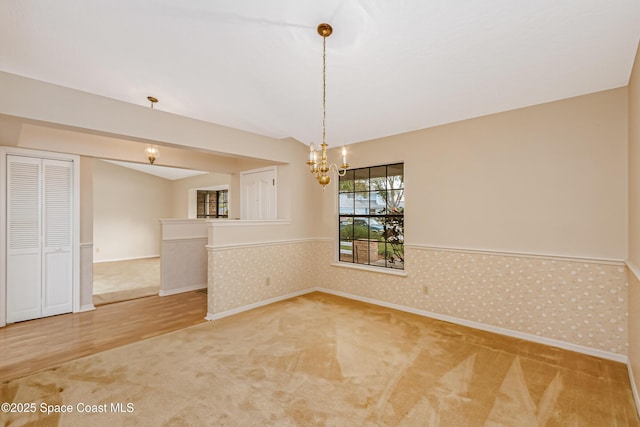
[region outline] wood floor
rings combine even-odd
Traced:
[[[196,291],[163,297],[153,296],[101,306],[94,311],[61,315],[12,324],[0,329],[0,383],[44,369],[50,368],[71,360],[204,322],[207,309],[207,295]]]

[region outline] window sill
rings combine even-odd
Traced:
[[[364,265],[360,265],[351,263],[335,262],[330,265],[333,267],[345,268],[376,273],[392,275],[402,277],[408,277],[408,274],[403,270],[396,270],[388,268],[376,267],[372,267]]]

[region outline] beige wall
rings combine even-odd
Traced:
[[[160,219],[171,217],[173,196],[171,181],[99,160],[95,160],[93,170],[93,246],[95,262],[154,256],[160,256]]]
[[[0,146],[17,146],[19,142],[21,129],[22,129],[22,124],[20,120],[16,118],[5,116],[0,115]]]
[[[80,244],[93,243],[93,165],[94,159],[82,156],[80,159]]]
[[[406,243],[442,247],[605,259],[623,261],[627,255],[627,89],[612,90],[413,132],[349,146],[351,167],[369,166],[401,161],[405,163],[406,209]],[[328,203],[325,216],[335,209],[335,195],[325,197]],[[323,234],[332,238],[335,234],[335,224]]]
[[[80,299],[81,311],[93,308],[93,200],[93,165],[94,159],[87,157],[81,156],[79,169],[80,177],[80,266]]]
[[[189,194],[190,190],[215,186],[225,185],[229,185],[232,176],[228,174],[212,173],[206,174],[172,181],[173,203],[172,218],[188,218],[189,208]],[[191,201],[195,204],[195,200]]]
[[[629,172],[629,260],[638,267],[640,267],[640,116],[640,52],[636,57],[634,67],[632,72],[628,89],[629,97],[629,125],[628,129],[629,135],[629,150],[628,154]]]
[[[631,267],[629,274],[629,358],[634,376],[635,389],[640,391],[640,313],[639,309],[640,305],[640,259],[640,48],[632,71],[628,90],[629,94],[629,151],[628,155],[629,163],[629,255],[628,262]]]
[[[77,154],[101,159],[118,160],[142,163],[148,163],[145,151],[147,143],[109,136],[98,135],[78,130],[61,129],[28,123],[22,124],[18,143],[19,147],[59,152]],[[166,146],[160,146],[160,157],[155,164],[159,165],[206,171],[215,171],[221,173],[233,173],[237,171],[244,159],[222,156],[204,152]],[[0,121],[0,125],[4,125],[4,121]]]

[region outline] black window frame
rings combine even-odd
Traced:
[[[228,188],[223,190],[196,190],[196,218],[228,218]],[[206,214],[206,206],[208,203],[211,207],[211,203],[206,201],[201,202],[200,195],[205,195],[209,194],[209,201],[213,195],[215,199],[215,204],[214,213],[209,212],[209,214]],[[223,211],[225,213],[221,213],[221,206]],[[201,206],[204,213],[201,213]]]
[[[377,166],[349,169],[344,176],[339,178],[338,189],[338,262],[400,270],[404,270],[404,163],[393,163]]]

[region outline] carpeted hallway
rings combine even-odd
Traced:
[[[93,268],[93,300],[94,306],[149,296],[158,294],[160,289],[160,257],[152,257],[121,261],[94,263]]]
[[[313,293],[62,364],[58,367],[1,384],[0,397],[1,402],[35,402],[39,410],[31,414],[0,413],[0,425],[116,426],[121,425],[176,426],[308,426],[313,425],[350,426],[639,426],[625,365],[447,323],[321,293]],[[42,414],[42,405],[70,405],[70,413]],[[79,413],[89,405],[102,413]]]

